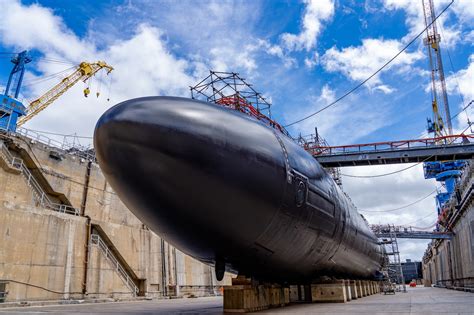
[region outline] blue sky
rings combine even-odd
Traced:
[[[28,48],[35,59],[28,67],[25,84],[70,67],[64,64],[47,62],[44,58],[62,60],[70,62],[105,60],[115,67],[111,80],[111,101],[107,102],[105,97],[83,99],[81,84],[70,90],[26,126],[32,129],[71,134],[92,135],[95,122],[105,110],[117,102],[130,98],[148,95],[172,95],[189,96],[189,86],[206,76],[209,70],[238,72],[271,100],[273,116],[284,125],[315,111],[327,104],[370,75],[395,54],[417,33],[424,28],[421,0],[313,1],[90,1],[30,1],[0,0],[0,10],[4,13],[0,25],[0,52],[17,52]],[[425,48],[420,40],[415,43],[385,70],[337,106],[288,129],[294,135],[311,133],[316,125],[331,145],[418,138],[425,134],[426,118],[431,116],[428,63]],[[455,115],[462,107],[461,94],[467,103],[474,98],[474,53],[473,49],[474,0],[457,0],[439,21],[451,112]],[[394,178],[386,177],[376,180],[344,179],[344,186],[360,209],[388,209],[407,204],[432,191],[436,183],[424,180],[420,167],[416,167]],[[366,214],[370,222],[412,222],[434,211],[434,202],[431,198],[406,211],[388,215]],[[21,96],[31,101],[58,81],[51,80],[25,86]],[[387,172],[387,168],[352,168],[343,171],[353,174],[375,174]],[[0,58],[0,85],[4,85],[11,66],[7,58]],[[470,110],[453,121],[456,130],[464,129]],[[406,245],[411,257],[420,258],[420,247],[413,244]],[[434,0],[438,12],[449,3],[445,0]],[[428,217],[421,224],[431,224],[435,217]],[[93,94],[99,85],[97,80],[92,83]],[[448,51],[454,67],[448,62]],[[389,166],[390,170],[405,166]]]

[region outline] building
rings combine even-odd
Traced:
[[[405,284],[411,282],[411,280],[418,280],[422,279],[423,275],[422,274],[422,263],[417,261],[411,261],[410,259],[406,259],[406,262],[401,263],[403,275],[405,280]]]

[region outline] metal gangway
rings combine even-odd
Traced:
[[[305,147],[323,167],[337,167],[354,166],[377,165],[407,163],[417,163],[431,161],[437,161],[470,159],[474,157],[474,134],[462,134],[439,137],[410,140],[406,140],[337,146],[321,146],[316,143]]]
[[[386,224],[387,225],[372,225],[371,227],[375,234],[379,238],[390,238],[394,234],[396,238],[415,239],[451,239],[453,235],[453,232],[443,231],[435,231],[437,230],[430,231],[426,231],[413,228],[415,227],[398,226]]]

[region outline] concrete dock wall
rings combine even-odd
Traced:
[[[472,178],[473,168],[472,165],[465,171],[466,173],[457,187],[456,193],[448,204],[449,208],[446,209],[444,222],[448,222],[447,227],[441,226],[441,229],[447,229],[453,231],[453,236],[451,240],[433,240],[427,249],[423,258],[423,277],[427,286],[432,285],[462,290],[474,290],[474,209],[473,199],[474,195],[473,188],[474,183]]]
[[[81,215],[73,215],[45,209],[36,200],[22,173],[4,163],[0,164],[0,233],[2,240],[0,247],[0,289],[7,292],[5,301],[36,300],[79,298],[132,297],[132,292],[119,275],[116,269],[96,246],[89,246],[90,224],[100,226],[114,246],[140,281],[142,295],[158,297],[168,295],[194,295],[199,296],[219,293],[219,285],[230,284],[231,275],[227,275],[223,282],[217,282],[211,268],[176,250],[151,231],[130,212],[108,185],[98,165],[46,145],[19,138],[0,139],[7,142],[12,155],[22,159],[48,193],[48,197],[56,202],[69,202]]]

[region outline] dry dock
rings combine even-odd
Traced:
[[[474,314],[474,295],[470,293],[438,288],[417,287],[408,289],[407,293],[398,293],[394,295],[377,294],[361,299],[342,304],[324,303],[302,304],[293,304],[287,307],[265,310],[258,314],[437,314]],[[91,304],[12,308],[0,310],[0,314],[4,313],[13,314],[40,314],[45,313],[66,314],[223,314],[222,297],[205,297],[197,298],[124,302],[101,303]]]

